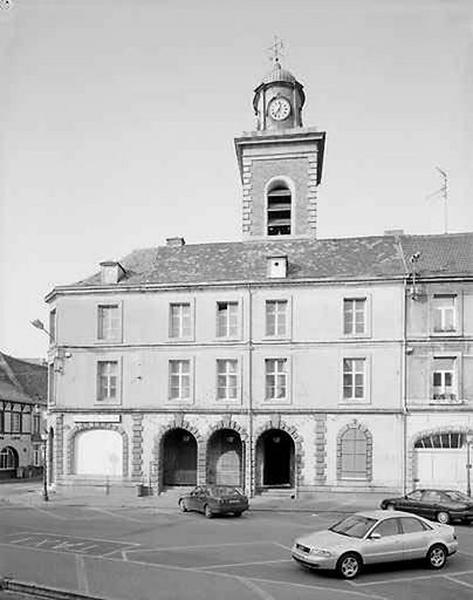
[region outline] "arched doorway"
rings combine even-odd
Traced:
[[[292,437],[285,431],[278,429],[270,429],[265,432],[258,438],[256,446],[257,482],[260,487],[294,487],[295,478],[294,474],[295,456],[295,446]]]
[[[197,442],[194,436],[188,431],[182,428],[178,428],[167,432],[164,436],[162,457],[163,463],[163,486],[196,485],[197,481]]]
[[[93,429],[80,432],[76,435],[75,442],[75,474],[80,475],[91,476],[122,477],[123,473],[123,440],[121,434],[117,431],[105,429]]]
[[[243,487],[243,455],[242,444],[240,436],[237,432],[231,429],[222,429],[213,433],[209,439],[207,447],[207,480],[208,484],[229,485]]]
[[[417,439],[414,446],[416,467],[415,471],[416,487],[455,488],[465,491],[467,483],[467,457],[466,434],[460,431],[441,431],[436,433],[427,434]]]
[[[13,447],[7,446],[0,450],[0,479],[9,479],[16,478],[17,470],[19,464],[19,460],[17,451]]]

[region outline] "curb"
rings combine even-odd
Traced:
[[[35,599],[60,600],[107,600],[107,598],[103,596],[92,596],[60,589],[47,587],[31,583],[21,582],[7,578],[2,578],[0,581],[0,590],[20,593],[26,595],[30,595]]]

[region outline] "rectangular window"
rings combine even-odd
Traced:
[[[287,392],[287,359],[265,359],[266,399],[282,399],[286,398]]]
[[[238,302],[217,302],[217,337],[236,337],[238,334]]]
[[[22,431],[22,414],[16,411],[11,413],[11,427],[10,429],[11,433],[21,433]]]
[[[35,447],[33,450],[33,466],[38,467],[42,466],[43,458],[43,453],[41,447]]]
[[[456,401],[457,399],[455,376],[455,358],[441,357],[443,358],[434,358],[433,365],[432,383],[433,385],[433,400],[449,402],[450,401]]]
[[[50,363],[48,366],[48,400],[50,404],[54,404],[55,400],[55,378],[54,363]]]
[[[172,338],[187,338],[191,336],[191,307],[190,303],[174,303],[170,305],[170,319],[169,336]]]
[[[56,342],[56,309],[54,309],[50,311],[49,316],[49,329],[50,343],[52,344]]]
[[[171,360],[169,363],[169,398],[175,400],[190,400],[190,380],[191,376],[190,369],[190,360]]]
[[[269,301],[266,301],[266,336],[285,336],[287,331],[287,310],[288,302],[285,300],[273,300]]]
[[[343,361],[343,398],[346,400],[357,400],[365,398],[365,358],[345,358]]]
[[[348,298],[343,301],[344,332],[347,335],[358,335],[366,333],[366,298]]]
[[[120,307],[116,303],[111,305],[100,305],[98,308],[98,331],[97,336],[99,340],[110,341],[117,341],[120,337]]]
[[[32,434],[39,434],[41,430],[40,428],[41,420],[41,416],[38,414],[34,414],[33,412],[32,419]]]
[[[456,297],[453,295],[435,295],[432,300],[433,320],[433,328],[434,332],[453,332],[456,330],[455,315],[455,303]]]
[[[237,398],[238,382],[238,361],[234,359],[217,359],[217,399],[225,399],[234,400]]]
[[[97,398],[101,401],[112,400],[117,400],[118,396],[118,361],[99,361],[97,367],[97,376],[98,380],[97,385],[98,393]]]

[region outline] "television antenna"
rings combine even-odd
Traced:
[[[437,190],[427,195],[427,199],[437,198],[439,197],[443,199],[443,208],[444,233],[448,233],[448,176],[446,172],[439,167],[437,165],[435,168],[438,172],[442,179],[442,183],[441,187]]]

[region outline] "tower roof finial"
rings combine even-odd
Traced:
[[[284,47],[283,41],[275,35],[273,44],[268,48],[270,56],[270,60],[273,62],[274,66],[280,66],[280,59],[283,55],[282,51]]]

